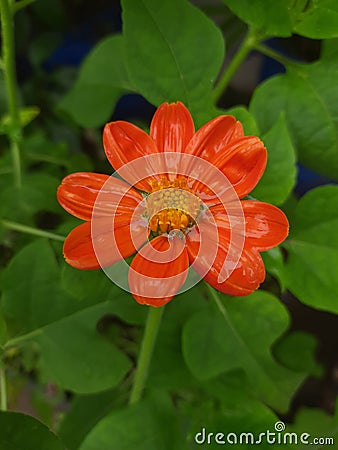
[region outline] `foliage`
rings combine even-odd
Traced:
[[[0,321],[1,362],[0,369],[0,449],[93,450],[119,449],[178,450],[201,448],[195,437],[204,429],[214,434],[207,448],[217,448],[216,433],[275,432],[275,423],[293,413],[295,418],[285,431],[337,438],[336,416],[330,416],[318,407],[294,411],[294,399],[308,377],[323,377],[324,368],[316,358],[317,340],[313,334],[291,329],[293,321],[291,301],[311,309],[338,315],[338,186],[338,105],[337,64],[338,8],[335,0],[218,0],[215,12],[204,2],[199,8],[187,0],[122,0],[122,31],[107,27],[78,68],[46,67],[47,56],[58,47],[67,28],[64,2],[52,0],[48,9],[43,1],[0,0],[2,25],[10,13],[20,28],[16,36],[17,53],[21,55],[29,41],[31,75],[20,84],[18,98],[10,85],[17,82],[8,69],[11,55],[3,38],[4,57],[1,63],[0,92],[0,174],[1,298]],[[132,94],[138,94],[150,109],[166,101],[182,101],[190,109],[197,127],[221,113],[231,114],[241,121],[247,134],[259,134],[268,151],[268,165],[252,197],[280,206],[288,215],[291,234],[282,246],[263,255],[268,276],[263,288],[246,298],[230,297],[207,290],[202,283],[175,298],[165,309],[142,400],[129,406],[128,402],[148,310],[98,271],[80,272],[68,266],[62,259],[62,239],[79,221],[73,219],[57,204],[55,192],[63,176],[76,171],[110,172],[111,168],[102,161],[101,127],[115,117],[118,105]],[[285,71],[260,82],[244,106],[227,102],[229,84],[240,65],[252,52],[281,63]],[[313,61],[303,61],[270,48],[271,38],[283,37],[283,42],[293,42],[295,34],[311,44],[321,39],[322,53]],[[20,412],[6,412],[6,404],[15,411],[17,398],[25,385],[33,383],[35,392],[52,384],[57,392],[55,403],[49,398],[35,403],[37,419]],[[311,189],[300,199],[296,173],[304,167],[316,171],[328,185]],[[33,19],[48,29],[48,39],[36,38],[30,29]],[[233,46],[231,29],[247,30]],[[284,448],[304,448],[288,443]],[[145,130],[150,122],[141,120]],[[239,448],[252,448],[247,442]]]

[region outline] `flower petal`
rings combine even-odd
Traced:
[[[240,231],[242,235],[245,231],[245,240],[247,244],[261,252],[272,248],[278,245],[285,240],[288,234],[289,226],[288,220],[284,213],[280,209],[273,205],[258,201],[244,200],[240,202],[240,208],[234,203],[226,205],[226,211],[222,205],[215,205],[209,209],[213,216],[218,226],[229,231],[230,227],[229,216],[233,218],[233,222],[245,220],[245,227]],[[237,229],[232,231],[240,232]]]
[[[169,238],[163,235],[155,238],[151,241],[146,243],[139,251],[131,263],[128,277],[129,281],[129,286],[132,294],[138,303],[158,307],[168,303],[176,294],[185,281],[187,276],[189,265],[188,255],[183,241],[178,237]]]
[[[272,248],[278,245],[285,240],[288,235],[289,225],[288,220],[283,212],[279,208],[267,203],[256,201],[251,201],[242,201],[242,206],[246,222],[246,237],[248,244],[260,251],[264,251]]]
[[[183,152],[194,134],[194,125],[193,120],[189,111],[180,101],[176,103],[163,103],[156,111],[153,117],[150,128],[150,135],[154,140],[159,151],[162,152]]]
[[[217,256],[214,264],[210,270],[204,278],[209,284],[219,291],[229,295],[238,296],[248,295],[255,291],[265,279],[265,267],[259,252],[254,249],[245,247],[241,255],[240,260],[236,268],[226,280],[222,282],[219,282],[219,275],[225,255],[219,252]]]
[[[257,137],[246,136],[233,142],[232,145],[228,146],[225,152],[213,161],[213,164],[226,176],[233,186],[239,198],[242,198],[252,191],[264,173],[267,161],[267,152],[262,141]]]
[[[108,267],[116,262],[128,257],[135,253],[138,247],[144,243],[147,231],[140,226],[137,230],[134,226],[132,231],[129,223],[121,225],[118,221],[115,221],[114,226],[111,218],[102,218],[95,221],[95,228],[92,232],[92,222],[86,222],[73,229],[67,237],[64,244],[63,251],[67,263],[76,268],[85,270],[98,269],[101,267]]]
[[[229,143],[243,137],[243,129],[241,125],[233,116],[224,115],[222,116],[218,116],[207,123],[199,129],[191,140],[186,149],[186,153],[192,154],[208,160],[209,162],[213,162],[215,156],[219,151],[223,151],[225,147],[229,145]]]
[[[258,251],[245,242],[243,247],[243,238],[238,240],[232,235],[227,219],[223,223],[217,222],[217,236],[214,232],[208,233],[208,225],[204,224],[197,229],[196,227],[187,237],[187,246],[190,262],[195,270],[210,284],[215,288],[230,295],[247,295],[257,289],[265,277],[265,270],[263,262]],[[214,249],[216,245],[216,251],[212,251],[213,255],[211,257],[208,252],[201,252],[200,250],[202,241],[207,248]]]
[[[106,155],[109,161],[115,170],[119,170],[128,163],[133,161],[139,158],[143,158],[142,163],[133,166],[124,174],[129,178],[125,178],[130,184],[135,186],[142,190],[149,191],[151,190],[149,183],[145,178],[148,177],[153,178],[154,174],[163,172],[162,167],[153,167],[154,158],[150,162],[145,156],[156,154],[158,150],[152,138],[142,130],[133,124],[123,121],[116,121],[105,125],[103,133],[103,143]]]
[[[267,158],[267,153],[263,143],[258,137],[250,136],[244,136],[241,124],[232,116],[219,116],[209,122],[198,131],[188,145],[186,152],[207,160],[211,163],[223,173],[234,187],[239,197],[242,198],[250,192],[255,187],[265,170]],[[197,181],[193,187],[196,192],[206,190]],[[205,186],[209,186],[212,181],[212,175],[210,179],[206,178],[202,180]]]
[[[68,175],[63,180],[57,191],[57,198],[62,207],[71,214],[83,220],[90,220],[92,216],[94,205],[99,195],[99,200],[97,205],[95,205],[95,216],[112,216],[113,214],[124,215],[132,213],[143,198],[139,193],[124,182],[116,178],[106,175],[87,172],[80,172]]]

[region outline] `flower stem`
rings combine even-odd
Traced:
[[[150,307],[140,351],[135,377],[129,401],[130,405],[137,403],[140,400],[147,376],[155,344],[164,309],[164,307],[157,308],[153,307]]]
[[[3,363],[0,363],[0,410],[3,411],[7,411],[7,389],[6,376],[5,369],[1,364]]]
[[[10,347],[16,346],[21,343],[29,340],[40,335],[43,331],[43,327],[37,329],[32,331],[13,338],[9,340],[4,344],[3,348],[6,349]]]
[[[263,37],[259,37],[257,33],[254,30],[250,29],[247,34],[242,43],[239,49],[231,61],[228,66],[224,71],[220,79],[213,92],[213,98],[215,105],[220,98],[227,87],[229,83],[241,64],[245,59],[248,54]]]
[[[283,56],[283,55],[267,46],[266,45],[257,43],[254,47],[255,49],[256,50],[265,55],[275,60],[286,67],[293,66],[298,66],[299,64],[294,61],[290,60],[290,59]]]
[[[8,107],[11,120],[11,125],[8,134],[12,156],[13,165],[14,183],[16,187],[21,188],[21,165],[19,144],[21,140],[21,133],[22,133],[20,121],[17,94],[15,62],[13,13],[7,0],[0,0],[1,27],[2,35],[2,45],[3,67],[5,80],[5,84],[7,95]]]
[[[15,13],[19,11],[29,5],[35,2],[35,0],[18,0],[20,1],[16,1],[13,5],[13,12]]]
[[[36,228],[28,226],[18,223],[10,221],[4,220],[0,220],[0,224],[8,229],[25,233],[41,237],[43,237],[51,239],[60,241],[64,241],[65,237],[57,234]]]

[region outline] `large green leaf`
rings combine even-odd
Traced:
[[[60,269],[49,241],[38,239],[29,244],[17,253],[3,273],[2,280],[2,304],[5,315],[17,323],[17,327],[20,332],[27,332],[47,325],[85,307],[96,303],[101,298],[82,298],[80,302],[60,287]]]
[[[75,297],[80,301],[86,298],[96,299],[105,298],[109,298],[113,309],[113,315],[117,317],[126,323],[133,325],[139,325],[144,323],[147,316],[147,308],[141,305],[134,300],[132,296],[126,293],[115,286],[102,271],[83,271],[75,269],[67,264],[63,264],[61,271],[61,285],[67,292]]]
[[[287,37],[294,33],[310,38],[317,39],[326,39],[338,36],[338,6],[336,0],[257,0],[253,1],[247,0],[222,0],[232,11],[236,15],[242,20],[254,28],[264,32],[269,36],[278,36]]]
[[[169,400],[163,394],[154,396],[130,407],[115,412],[107,416],[98,423],[88,435],[80,447],[80,450],[97,450],[110,449],[129,450],[133,449],[144,450],[182,450],[186,449],[177,420],[176,414]]]
[[[180,405],[186,417],[184,417],[189,426],[188,439],[195,444],[188,448],[196,449],[204,445],[211,449],[219,449],[221,444],[216,444],[216,432],[222,432],[225,436],[219,438],[225,444],[236,446],[235,433],[237,437],[238,449],[252,449],[251,434],[254,443],[263,429],[274,431],[274,425],[278,419],[275,413],[266,406],[253,397],[246,387],[242,372],[234,371],[223,375],[211,383],[205,382],[198,396],[188,403]],[[240,445],[240,438],[241,434],[243,439]],[[290,449],[286,445],[284,449]],[[209,434],[210,445],[208,442]],[[247,442],[245,433],[247,433]]]
[[[288,327],[288,316],[286,310],[273,295],[263,292],[258,292],[244,298],[224,298],[222,302],[226,312],[222,314],[218,311],[213,310],[197,312],[186,324],[183,333],[183,351],[186,362],[190,369],[196,377],[202,380],[211,379],[225,372],[240,368],[244,370],[252,386],[252,390],[266,403],[281,411],[285,411],[292,395],[303,379],[305,374],[297,374],[278,364],[271,356],[271,346]]]
[[[282,251],[280,247],[276,247],[265,252],[261,253],[262,258],[267,272],[277,279],[282,291],[286,290],[285,289],[285,285],[284,262],[284,257]]]
[[[338,280],[337,276],[338,270],[338,237],[337,233],[338,221],[338,186],[326,186],[314,189],[305,195],[299,202],[295,215],[294,222],[291,226],[291,234],[285,245],[288,251],[288,256],[285,268],[287,287],[304,303],[318,309],[338,313]]]
[[[282,114],[272,128],[266,134],[261,137],[266,146],[268,153],[268,160],[266,169],[256,188],[249,194],[261,200],[278,205],[284,202],[291,192],[295,184],[296,178],[295,152],[290,137],[286,124],[284,116]]]
[[[315,39],[322,39],[338,37],[338,4],[336,0],[315,0],[305,1],[299,0],[295,3],[297,8],[297,3],[304,7],[300,10],[299,10],[297,15],[294,19],[293,31],[298,34]]]
[[[0,450],[64,450],[64,447],[60,441],[47,427],[37,420],[30,416],[14,412],[4,412],[0,411]]]
[[[272,36],[282,36],[286,37],[291,35],[292,31],[292,23],[289,13],[289,9],[292,2],[289,0],[254,0],[223,0],[226,5],[242,20],[256,29],[261,30]]]
[[[124,44],[122,36],[116,35],[104,39],[95,47],[82,64],[79,77],[72,90],[60,102],[59,107],[69,113],[74,120],[81,126],[90,127],[101,126],[111,115],[116,102],[123,94],[134,90],[129,80],[125,69],[124,54]]]
[[[69,450],[76,450],[89,432],[97,423],[112,411],[118,407],[121,407],[121,403],[127,399],[119,393],[117,389],[112,389],[110,390],[88,395],[76,395],[72,398],[69,409],[64,417],[58,430],[58,434]]]
[[[123,14],[123,31],[126,43],[127,66],[130,77],[138,92],[153,104],[157,105],[165,101],[174,101],[181,100],[193,113],[202,111],[210,102],[211,88],[224,58],[224,45],[221,33],[211,21],[199,10],[185,0],[166,0],[160,2],[156,0],[122,0]]]
[[[233,115],[236,119],[240,121],[243,126],[244,131],[245,135],[259,135],[259,130],[256,123],[255,119],[245,106],[237,106],[229,108],[225,111],[219,110],[219,114],[225,114]]]
[[[174,389],[191,387],[195,381],[185,363],[182,352],[182,330],[187,320],[195,313],[205,307],[205,300],[200,286],[175,297],[173,301],[168,304],[164,313],[156,344],[152,361],[149,372],[148,385],[168,389]]]
[[[99,335],[96,329],[96,323],[103,315],[113,313],[112,304],[108,301],[83,310],[44,328],[36,339],[40,346],[40,356],[39,367],[45,381],[53,381],[64,388],[79,393],[88,393],[102,391],[117,385],[127,373],[131,366],[131,361],[111,342],[104,337]]]
[[[87,272],[88,280],[82,283],[87,286],[87,292],[82,295],[76,290],[65,289],[69,280],[64,280],[60,284],[60,270],[51,247],[46,240],[37,240],[24,248],[13,258],[9,266],[3,273],[3,285],[2,302],[4,313],[19,332],[34,332],[33,338],[39,343],[40,357],[40,369],[44,379],[54,381],[64,388],[83,393],[95,392],[109,388],[117,384],[127,372],[131,365],[130,361],[114,344],[97,332],[96,325],[101,316],[117,314],[114,309],[119,309],[119,303],[134,302],[129,295],[124,294],[102,275],[108,286],[103,282],[98,283],[98,277],[93,277]],[[109,297],[113,301],[106,301]]]
[[[322,368],[314,358],[318,345],[316,338],[312,335],[299,331],[295,331],[281,338],[274,347],[274,353],[281,362],[287,367],[298,372],[307,372],[312,375],[319,376],[322,374]]]
[[[282,113],[275,124],[264,134],[261,137],[268,151],[268,160],[266,169],[258,185],[250,195],[264,201],[278,205],[284,202],[289,195],[295,183],[296,175],[295,156],[295,152],[286,123],[284,115]],[[261,135],[254,117],[244,106],[238,106],[227,109],[226,113],[235,116],[242,124],[246,135]]]
[[[8,318],[14,320],[19,333],[28,332],[46,325],[60,319],[73,312],[81,309],[82,304],[62,290],[59,285],[59,268],[55,256],[49,243],[45,240],[39,239],[24,247],[11,261],[9,265],[4,271],[2,275],[2,305],[4,313]]]
[[[320,409],[310,408],[302,408],[297,414],[294,420],[294,424],[288,425],[287,431],[292,432],[296,432],[299,436],[303,433],[307,433],[309,435],[307,440],[308,444],[301,446],[303,445],[294,446],[295,449],[305,450],[309,448],[309,444],[315,450],[326,448],[335,448],[338,437],[338,429],[337,425],[338,421],[338,404],[336,401],[336,405],[334,415],[330,415]]]
[[[322,42],[321,47],[321,60],[329,60],[327,61],[337,60],[338,48],[338,38],[334,38],[332,39],[328,39]]]
[[[35,213],[41,211],[62,212],[61,208],[56,199],[56,190],[59,183],[58,179],[47,174],[39,173],[33,173],[23,177],[21,189],[15,188],[10,185],[0,191],[0,216],[10,220],[16,220],[22,223],[31,222]]]
[[[255,92],[250,107],[251,111],[254,115],[262,132],[267,132],[279,118],[281,112],[284,112],[287,125],[300,160],[306,166],[324,175],[338,179],[338,103],[335,99],[338,95],[338,86],[336,82],[338,75],[338,66],[335,62],[321,61],[313,64],[289,68],[286,74],[273,77],[262,84]]]

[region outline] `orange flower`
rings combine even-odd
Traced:
[[[134,125],[123,121],[110,122],[104,127],[103,140],[106,156],[113,167],[126,180],[95,173],[76,173],[65,177],[58,190],[58,199],[63,208],[85,222],[71,231],[64,244],[64,255],[67,262],[77,269],[93,269],[106,268],[136,253],[128,270],[129,289],[139,303],[160,307],[170,301],[186,282],[190,266],[213,287],[222,292],[235,296],[248,295],[258,288],[265,278],[265,268],[259,252],[267,250],[280,244],[288,235],[288,222],[283,212],[273,205],[253,200],[242,200],[257,184],[265,169],[267,158],[266,149],[258,137],[244,136],[242,125],[234,117],[225,115],[217,117],[206,124],[195,133],[193,120],[188,110],[181,102],[170,104],[164,103],[157,110],[152,120],[149,135]]]

